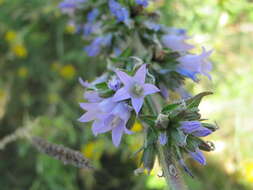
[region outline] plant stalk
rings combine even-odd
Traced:
[[[181,173],[179,169],[177,168],[177,164],[176,160],[174,160],[170,149],[166,146],[160,145],[158,142],[157,144],[158,156],[160,165],[163,171],[163,175],[165,178],[167,183],[171,190],[188,190]],[[158,102],[156,102],[154,97],[148,97],[150,102],[152,106],[152,112],[158,114],[161,107]]]
[[[186,190],[188,189],[184,182],[183,178],[181,173],[177,167],[176,161],[173,158],[170,152],[170,150],[164,148],[164,146],[163,146],[158,143],[157,144],[158,153],[159,161],[160,165],[163,171],[163,175],[165,178],[167,183],[171,190]]]

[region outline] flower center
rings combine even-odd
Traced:
[[[120,117],[119,116],[115,116],[111,122],[110,124],[112,128],[118,127],[121,121],[122,121]]]
[[[134,83],[134,85],[132,87],[131,91],[133,94],[134,95],[138,97],[142,96],[144,91],[143,87],[139,84],[138,83]]]

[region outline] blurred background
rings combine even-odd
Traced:
[[[78,81],[79,75],[87,80],[91,80],[102,73],[105,64],[100,66],[94,58],[88,58],[83,50],[83,43],[80,36],[76,35],[73,26],[68,24],[68,19],[57,9],[59,0],[0,0],[0,139],[19,128],[31,125],[35,128],[35,133],[51,142],[65,145],[80,151],[91,160],[98,170],[93,172],[64,165],[58,161],[38,152],[26,140],[20,140],[6,146],[4,150],[0,150],[0,189],[11,190],[85,190],[115,190],[119,189],[134,190],[160,190],[165,189],[165,181],[161,178],[157,177],[158,167],[148,176],[134,176],[133,172],[138,166],[139,154],[136,158],[131,155],[141,146],[141,134],[142,126],[136,122],[134,127],[135,135],[124,137],[124,142],[119,150],[114,148],[108,136],[104,135],[94,138],[90,131],[77,122],[77,118],[83,113],[78,104],[82,100],[83,90]],[[201,111],[205,118],[209,118],[211,122],[216,122],[221,129],[208,138],[216,144],[216,151],[206,154],[209,163],[204,167],[192,162],[191,164],[196,177],[193,179],[185,175],[186,181],[190,188],[196,190],[253,190],[253,113],[253,58],[253,0],[180,0],[158,0],[147,8],[151,10],[160,9],[162,13],[161,19],[164,24],[187,29],[197,47],[205,46],[209,49],[214,49],[212,60],[214,64],[213,78],[211,82],[204,78],[197,85],[187,80],[187,89],[193,94],[206,90],[212,90],[215,94],[205,98],[201,105]]]

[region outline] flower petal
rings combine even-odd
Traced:
[[[204,165],[206,165],[206,160],[203,154],[200,150],[196,149],[196,151],[194,152],[189,152],[190,156],[195,160],[201,164]]]
[[[95,136],[97,136],[99,134],[107,132],[111,130],[111,127],[109,125],[105,125],[103,121],[104,120],[100,121],[96,120],[96,122],[95,120],[92,126],[92,131]]]
[[[193,132],[192,131],[192,135],[199,137],[203,137],[207,136],[213,132],[211,130],[204,127],[200,127],[200,128]]]
[[[89,111],[87,112],[81,116],[78,120],[78,121],[83,122],[88,122],[96,119],[97,114],[91,111]]]
[[[116,73],[118,77],[124,85],[129,85],[127,84],[132,83],[132,77],[131,77],[124,72],[120,71],[119,69],[117,72],[116,70]]]
[[[155,93],[160,91],[155,85],[149,84],[144,84],[144,95],[147,95]]]
[[[142,105],[143,105],[144,99],[143,97],[138,98],[132,97],[131,99],[132,105],[136,112],[137,115],[141,109]]]
[[[143,84],[145,83],[145,79],[147,70],[146,68],[146,64],[143,64],[137,71],[134,77],[134,80]]]
[[[113,97],[113,101],[117,102],[123,100],[131,98],[130,97],[129,92],[128,94],[127,88],[124,87],[122,88],[117,91],[116,92],[114,96]]]
[[[96,103],[81,103],[79,104],[81,108],[85,110],[90,110],[88,111],[93,110],[97,109],[98,104]]]
[[[112,130],[112,138],[113,144],[117,147],[118,147],[121,141],[122,136],[124,131],[124,126],[119,126],[115,128]]]

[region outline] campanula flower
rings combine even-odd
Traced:
[[[91,44],[85,47],[84,49],[88,55],[89,56],[95,56],[99,54],[101,50],[102,47],[106,47],[106,46],[110,45],[112,37],[112,35],[108,34],[110,35],[102,36],[98,37],[93,40]]]
[[[99,22],[95,23],[87,23],[83,25],[83,35],[85,36],[89,36],[91,34],[96,32],[100,30],[101,26],[101,23]]]
[[[113,144],[117,147],[118,147],[121,141],[122,136],[124,133],[128,134],[132,134],[132,132],[127,129],[126,126],[128,119],[129,121],[131,109],[130,108],[127,104],[123,102],[116,103],[116,106],[114,106],[114,109],[109,113],[105,115],[104,115],[93,123],[92,130],[94,134],[95,135],[103,133],[110,131],[112,131],[112,138]]]
[[[87,0],[65,0],[59,4],[59,8],[60,8],[62,12],[67,14],[72,15],[76,9],[80,6],[80,4],[85,2]]]
[[[129,12],[127,8],[122,6],[121,4],[114,0],[109,0],[109,7],[112,14],[117,18],[118,22],[123,22],[128,25],[130,20],[129,16]]]
[[[138,5],[142,5],[143,7],[147,7],[148,5],[148,0],[135,0],[135,1]]]
[[[179,129],[183,131],[183,132],[187,134],[191,134],[198,137],[202,137],[207,136],[213,132],[211,130],[206,128],[202,126],[201,122],[197,121],[182,121],[184,122],[180,122],[180,126]]]
[[[163,43],[165,47],[172,49],[173,51],[184,52],[185,52],[193,48],[194,48],[194,46],[189,44],[185,42],[185,41],[190,38],[189,37],[185,35],[171,34],[167,34],[162,37],[162,43]]]
[[[202,48],[202,53],[199,55],[195,55],[189,54],[179,57],[177,60],[179,63],[177,67],[176,71],[181,74],[192,79],[193,81],[197,81],[196,73],[197,74],[201,74],[207,76],[211,81],[211,75],[210,77],[209,73],[212,69],[212,64],[208,59],[212,52],[212,50],[208,51],[205,50],[205,48]]]
[[[116,91],[119,89],[120,89],[121,85],[121,82],[118,77],[114,76],[109,80],[108,85],[108,87],[113,90]]]
[[[151,21],[145,21],[144,24],[147,28],[156,32],[160,30],[161,30],[161,25]]]
[[[145,64],[139,68],[134,76],[130,76],[124,72],[118,70],[116,73],[119,79],[120,79],[124,86],[117,91],[112,99],[117,102],[128,99],[131,99],[132,105],[137,114],[138,114],[140,110],[142,107],[144,101],[144,97],[150,94],[152,94],[160,91],[157,87],[151,84],[146,84],[145,81],[147,71],[146,66]]]
[[[91,23],[94,22],[99,15],[99,10],[96,8],[94,9],[87,14],[87,22]]]
[[[158,137],[158,140],[161,145],[163,145],[167,144],[168,140],[168,138],[166,132],[161,132]]]

